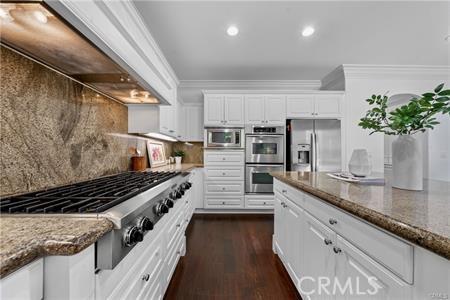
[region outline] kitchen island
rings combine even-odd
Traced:
[[[417,192],[392,188],[389,176],[385,176],[386,184],[382,186],[350,183],[334,179],[321,172],[272,172],[274,179],[275,205],[273,248],[285,266],[291,278],[301,294],[307,297],[305,290],[313,290],[315,285],[307,284],[301,279],[325,277],[329,278],[332,285],[337,279],[342,285],[349,280],[369,292],[372,286],[376,292],[376,299],[432,299],[438,297],[449,297],[450,246],[449,205],[450,183],[436,181],[425,181],[424,191]]]

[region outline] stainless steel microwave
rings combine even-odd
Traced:
[[[205,128],[204,141],[204,146],[207,148],[244,148],[244,132],[243,128]]]

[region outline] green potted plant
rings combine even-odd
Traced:
[[[423,190],[423,171],[421,142],[414,135],[429,129],[432,130],[439,123],[435,117],[438,113],[450,116],[450,89],[444,89],[444,84],[440,84],[431,92],[424,93],[419,97],[413,98],[406,104],[388,112],[388,97],[385,95],[372,95],[372,97],[366,100],[371,107],[360,121],[358,125],[365,129],[370,129],[372,134],[378,132],[390,135],[394,135],[398,136],[392,145],[392,163],[393,175],[392,182],[394,187],[412,190]]]
[[[174,153],[175,160],[176,164],[181,164],[182,159],[185,155],[185,152],[182,150],[175,150]]]

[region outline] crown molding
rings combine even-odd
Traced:
[[[292,94],[296,95],[301,94],[322,94],[320,95],[328,94],[332,94],[334,95],[339,94],[343,95],[345,91],[321,90],[284,90],[280,89],[276,90],[270,89],[272,90],[260,90],[238,89],[223,90],[217,89],[200,90],[204,95],[211,94],[240,94],[244,95],[253,94],[258,94],[279,95]]]
[[[438,65],[367,65],[343,64],[342,67],[346,79],[400,79],[404,80],[413,79],[443,79],[450,78],[450,66]]]
[[[180,90],[184,88],[189,89],[260,89],[268,90],[273,89],[316,90],[320,88],[321,84],[320,80],[181,80],[179,86]]]

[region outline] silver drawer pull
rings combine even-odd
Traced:
[[[150,274],[146,274],[142,276],[142,280],[145,281],[149,281],[150,277]]]
[[[282,190],[282,193],[286,194],[287,192],[287,190]]]
[[[337,254],[341,253],[343,251],[341,249],[335,246],[334,248],[333,246],[333,251]]]
[[[225,176],[226,174],[227,173],[223,172],[222,175]]]
[[[266,205],[266,202],[263,202],[264,205]]]
[[[333,225],[337,224],[337,220],[332,218],[329,219],[329,224]]]
[[[182,224],[178,224],[175,226],[179,228],[181,225]]]
[[[225,157],[221,159],[224,161],[227,159]]]
[[[225,205],[225,202],[222,202],[223,205]]]
[[[329,245],[333,243],[332,242],[330,239],[325,238],[324,241],[325,245]]]

